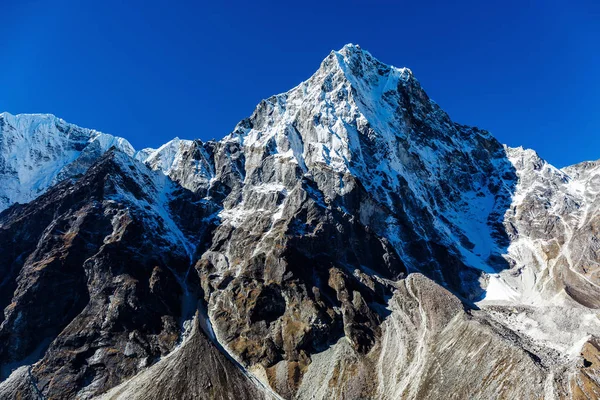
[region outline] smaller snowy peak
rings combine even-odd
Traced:
[[[144,159],[142,154],[137,158],[149,165],[156,170],[161,170],[166,173],[177,166],[178,162],[180,161],[182,152],[191,147],[194,141],[189,140],[183,140],[176,137],[155,150],[145,149],[147,153],[147,157]]]
[[[581,176],[593,175],[600,174],[600,159],[595,161],[587,161],[568,166],[561,169],[565,173],[574,178],[577,178]]]
[[[195,190],[208,187],[214,173],[214,168],[209,161],[210,157],[202,142],[176,138],[166,143],[157,149],[146,148],[136,152],[134,148],[126,139],[90,129],[82,128],[49,114],[24,114],[14,115],[4,112],[0,114],[0,212],[16,203],[28,203],[62,180],[83,175],[104,153],[113,148],[119,151],[123,156],[145,164],[188,189]]]
[[[97,142],[99,146],[102,151],[106,151],[112,147],[116,148],[130,156],[134,156],[135,150],[131,144],[125,139],[120,137],[116,137],[112,135],[93,131],[94,133],[89,143]]]
[[[51,123],[55,123],[66,124],[65,121],[57,117],[52,114],[39,114],[34,113],[30,114],[18,114],[14,115],[10,113],[6,112],[1,112],[0,116],[5,122],[15,127],[22,127],[31,126],[37,124]]]
[[[0,212],[16,202],[27,203],[61,180],[81,174],[101,155],[109,149],[113,147],[132,157],[135,152],[130,143],[125,139],[102,133],[95,130],[78,127],[50,114],[23,114],[13,115],[4,111],[0,116]]]
[[[532,174],[543,177],[547,179],[554,179],[566,182],[570,179],[566,173],[550,164],[538,155],[538,153],[531,149],[526,149],[521,146],[513,148],[513,147],[504,146],[508,158],[515,168],[518,174],[527,175],[531,176]]]
[[[16,135],[24,139],[33,141],[38,140],[51,140],[54,138],[48,138],[49,135],[56,135],[60,141],[61,136],[72,142],[90,143],[95,141],[101,148],[106,150],[114,146],[129,155],[133,155],[135,151],[131,144],[126,139],[109,134],[103,133],[93,129],[83,128],[68,122],[51,114],[21,114],[13,115],[7,112],[2,112],[0,115],[0,127],[3,137],[7,137],[11,131]]]
[[[559,201],[556,199],[573,199],[578,197],[577,189],[576,185],[571,185],[572,179],[568,174],[563,171],[558,169],[543,159],[533,150],[520,147],[512,148],[505,145],[505,151],[510,162],[513,166],[519,179],[518,184],[512,196],[512,203],[513,207],[523,204],[528,204],[540,196],[545,197],[551,196],[553,203]]]
[[[152,170],[161,171],[171,179],[183,187],[187,189],[195,192],[208,189],[211,181],[215,174],[211,158],[202,142],[198,140],[195,141],[176,138],[155,149],[144,149],[136,154],[135,158],[149,166]]]
[[[550,301],[558,304],[569,300],[569,296],[578,294],[574,288],[591,284],[595,271],[594,257],[596,245],[594,240],[589,240],[590,233],[586,227],[594,224],[598,209],[598,197],[600,193],[600,164],[596,162],[587,162],[561,169],[555,167],[540,157],[535,151],[521,147],[513,148],[505,146],[505,152],[518,177],[518,182],[512,195],[512,200],[504,215],[504,224],[511,240],[505,256],[512,267],[490,277],[488,292],[484,301],[508,301],[531,305],[548,305]],[[567,281],[568,293],[560,290],[564,285]],[[584,293],[593,293],[591,286],[585,288]]]
[[[543,159],[533,150],[521,147],[513,148],[505,146],[506,153],[520,178],[520,185],[515,194],[515,200],[523,200],[527,194],[534,194],[542,188],[551,189],[549,193],[559,198],[567,193],[570,198],[579,203],[583,202],[581,198],[587,189],[591,189],[593,195],[600,190],[600,161],[587,161],[559,169],[555,167]]]
[[[148,157],[158,150],[154,148],[145,148],[135,152],[134,157],[136,160],[144,163],[148,158]]]

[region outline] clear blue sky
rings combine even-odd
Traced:
[[[0,111],[52,113],[74,123],[128,138],[136,148],[157,146],[175,136],[185,138],[218,139],[230,132],[238,121],[250,114],[262,98],[288,90],[311,75],[330,51],[350,42],[359,44],[385,63],[410,67],[428,92],[456,121],[489,129],[501,142],[533,148],[557,167],[600,157],[600,6],[598,1],[426,1],[236,1],[133,1],[0,0]]]

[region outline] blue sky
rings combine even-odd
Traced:
[[[428,93],[458,122],[490,130],[501,142],[534,148],[557,167],[600,157],[600,4],[596,1],[426,1],[307,1],[295,2],[235,1],[205,2],[114,1],[92,2],[68,1],[0,0],[0,111],[52,113],[74,123],[128,138],[136,148],[157,146],[175,136],[185,138],[218,139],[230,132],[238,121],[251,114],[259,100],[287,90],[309,77],[332,49],[339,49],[346,43],[358,43],[385,63],[411,68]]]

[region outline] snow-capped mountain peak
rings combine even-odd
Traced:
[[[134,154],[134,149],[126,139],[70,124],[50,114],[25,114],[13,115],[4,111],[0,116],[0,212],[15,202],[27,203],[61,180],[82,173],[104,152],[113,146],[131,156]]]
[[[503,146],[487,131],[455,123],[425,92],[410,70],[386,65],[355,44],[330,53],[312,76],[289,91],[266,99],[222,141],[172,140],[157,148],[135,152],[126,140],[76,127],[50,115],[0,116],[0,211],[15,202],[28,202],[0,213],[0,307],[5,310],[0,330],[0,378],[0,397],[51,398],[143,398],[215,397],[321,399],[355,398],[398,399],[438,398],[450,392],[461,398],[537,398],[596,397],[600,389],[600,319],[600,244],[600,164],[592,161],[557,170],[532,150]]]

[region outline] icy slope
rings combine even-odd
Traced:
[[[597,162],[586,162],[559,170],[540,158],[534,151],[521,148],[506,148],[507,153],[516,170],[519,180],[510,206],[506,211],[504,224],[511,241],[506,253],[506,258],[512,268],[491,276],[486,301],[505,301],[527,305],[546,304],[567,304],[574,299],[578,302],[596,308],[600,303],[597,299],[600,294],[600,267],[598,255],[599,246],[596,229],[598,223],[600,207],[600,169]]]
[[[133,155],[134,150],[127,140],[93,130],[77,127],[49,114],[23,114],[15,116],[5,112],[0,114],[0,212],[14,203],[26,203],[34,199],[62,179],[83,174],[92,163],[103,153],[114,146],[129,155]]]
[[[210,185],[210,181],[215,174],[214,169],[210,161],[211,157],[211,148],[199,141],[183,140],[176,138],[155,149],[144,149],[137,154],[136,158],[145,163],[154,170],[161,171],[175,181],[187,189],[194,191],[202,189],[206,190]]]

